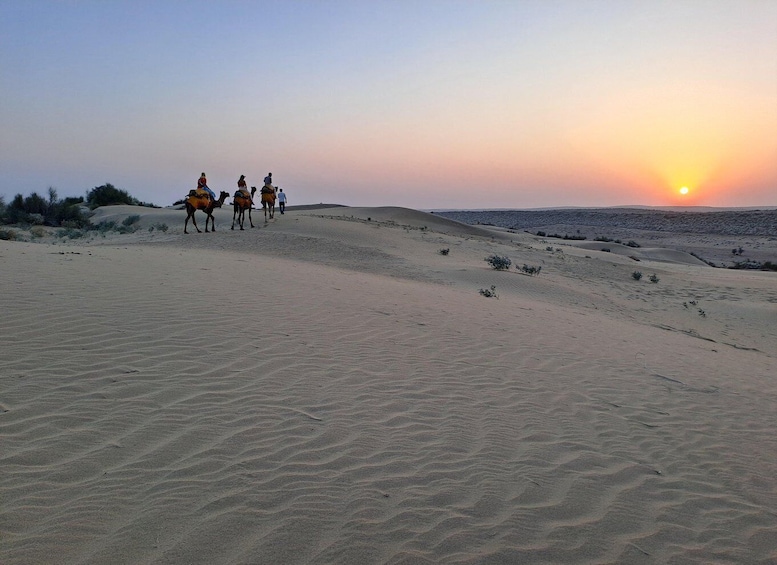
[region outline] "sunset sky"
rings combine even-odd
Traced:
[[[773,0],[341,1],[172,1],[0,0],[0,162],[2,198],[56,188],[60,197],[81,195],[107,181],[144,201],[166,206],[183,197],[205,170],[212,189],[234,191],[240,174],[256,186],[270,170],[292,205],[324,202],[360,206],[400,205],[415,208],[522,208],[568,206],[777,206],[777,1]]]

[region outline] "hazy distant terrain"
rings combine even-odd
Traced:
[[[738,261],[748,260],[761,262],[777,260],[777,210],[735,210],[695,212],[632,208],[617,208],[585,209],[458,211],[434,212],[437,215],[469,224],[491,225],[517,231],[522,231],[587,239],[610,238],[634,242],[643,247],[670,247],[693,254],[721,266],[729,266]],[[741,248],[741,253],[733,254]]]

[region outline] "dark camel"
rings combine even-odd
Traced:
[[[276,197],[275,190],[272,186],[265,185],[261,190],[261,199],[262,205],[265,215],[265,221],[267,221],[268,213],[269,210],[269,218],[272,219],[274,218],[275,206]]]
[[[202,210],[206,213],[206,217],[205,232],[208,233],[208,221],[211,221],[211,231],[215,231],[215,224],[213,216],[213,210],[222,206],[229,194],[225,191],[221,191],[219,199],[215,201],[210,198],[207,194],[196,190],[192,190],[185,200],[185,205],[187,212],[187,217],[185,223],[184,234],[188,233],[187,229],[189,218],[199,234],[201,231],[197,226],[194,216],[195,211]]]
[[[232,225],[231,229],[234,230],[235,220],[237,220],[240,230],[244,230],[244,223],[245,211],[248,210],[248,215],[251,228],[255,227],[252,222],[251,213],[253,201],[252,198],[256,190],[256,187],[251,187],[251,196],[249,197],[246,192],[239,190],[235,193],[233,204],[234,208]]]

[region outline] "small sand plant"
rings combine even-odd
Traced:
[[[449,254],[450,250],[449,248],[441,248],[443,249],[439,249],[438,253],[441,255],[446,256]]]
[[[496,287],[495,285],[491,285],[489,289],[485,289],[481,288],[478,292],[483,296],[489,298],[497,298],[498,300],[498,295],[496,292]]]
[[[531,266],[524,264],[519,268],[516,264],[516,269],[520,269],[521,272],[530,276],[537,276],[540,274],[542,267],[540,266]]]
[[[634,271],[631,276],[632,276],[633,279],[637,281],[641,280],[641,279],[643,275],[641,271]]]
[[[506,256],[491,255],[484,260],[489,263],[494,270],[506,270],[510,268],[512,261]]]
[[[659,278],[654,272],[649,278],[650,281],[655,284],[659,282]]]

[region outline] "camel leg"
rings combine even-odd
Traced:
[[[249,221],[251,229],[252,228],[254,228],[254,226],[252,222],[251,211],[252,210],[252,206],[249,206],[248,211]]]
[[[234,230],[235,220],[238,213],[238,208],[236,205],[233,210],[233,218],[232,223],[231,230]]]
[[[197,226],[195,218],[194,213],[187,215],[184,232],[186,234],[188,234],[187,227],[190,218],[194,226],[198,233],[201,233],[201,231]]]

